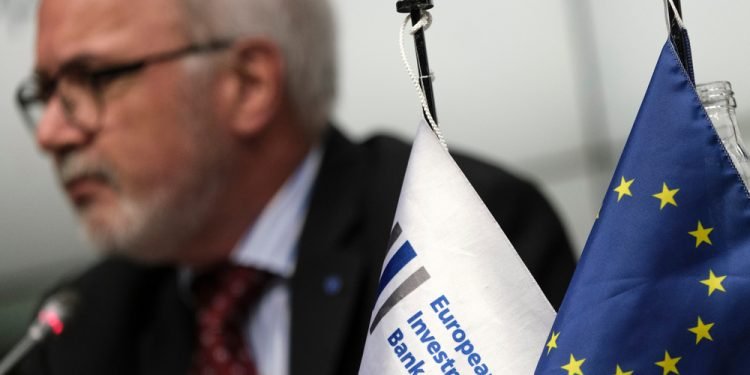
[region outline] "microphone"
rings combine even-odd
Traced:
[[[73,314],[76,306],[79,300],[78,294],[70,289],[64,289],[49,297],[44,303],[37,316],[37,318],[29,327],[25,335],[3,359],[0,363],[0,375],[5,375],[37,344],[43,340],[51,334],[56,336],[61,334],[70,318]]]

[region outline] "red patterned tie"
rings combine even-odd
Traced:
[[[248,348],[244,339],[244,329],[249,307],[257,301],[269,277],[267,273],[250,268],[227,264],[205,274],[196,277],[194,284],[196,303],[198,334],[196,351],[194,355],[191,374],[196,375],[258,375],[254,361],[250,358]]]

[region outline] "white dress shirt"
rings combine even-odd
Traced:
[[[320,147],[315,147],[308,154],[303,162],[288,179],[263,210],[253,226],[249,229],[233,251],[230,258],[233,263],[256,268],[269,272],[275,276],[267,291],[260,298],[256,306],[250,311],[245,330],[245,337],[260,375],[289,375],[290,339],[290,292],[289,283],[295,271],[297,255],[297,246],[307,211],[311,189],[320,165],[322,153]]]

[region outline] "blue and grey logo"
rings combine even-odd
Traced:
[[[373,332],[379,323],[391,309],[431,277],[424,267],[420,267],[402,282],[388,297],[376,313],[374,317],[369,330],[370,334]],[[376,295],[376,302],[380,299],[381,293],[408,264],[417,258],[417,253],[407,239],[400,247],[391,258],[386,265],[382,273]],[[391,232],[388,245],[389,250],[392,248],[402,233],[402,229],[397,221]]]

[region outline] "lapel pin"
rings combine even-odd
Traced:
[[[332,274],[325,277],[323,281],[323,289],[325,294],[329,296],[333,296],[338,295],[341,291],[343,287],[343,282],[341,276],[336,274]]]

